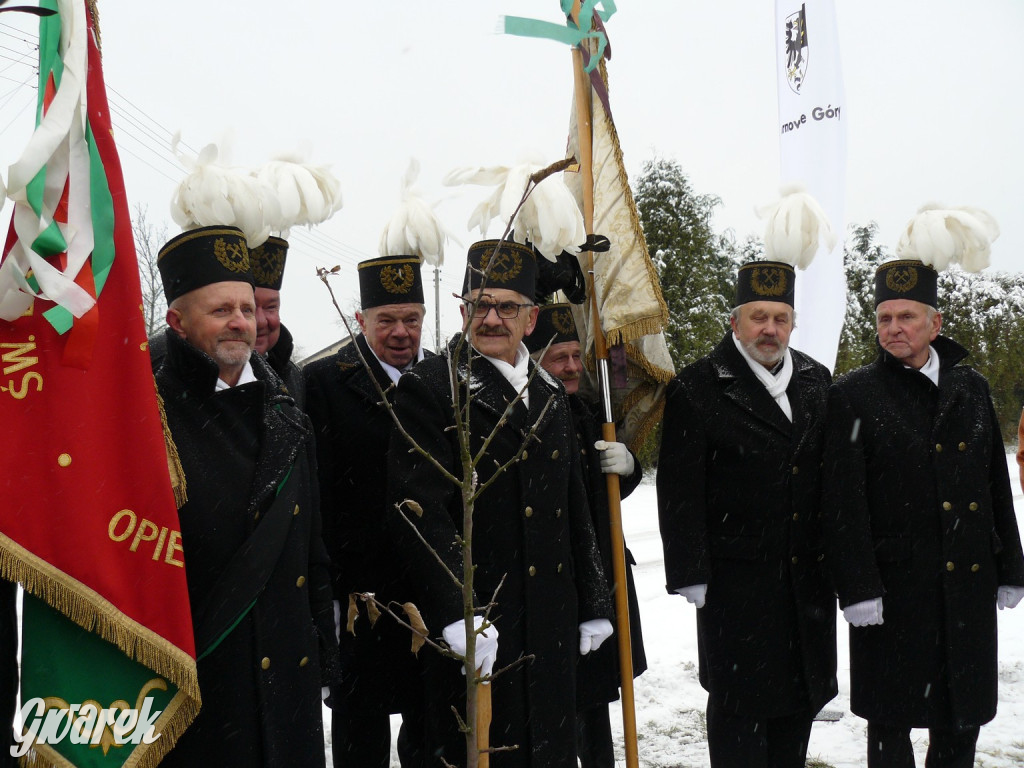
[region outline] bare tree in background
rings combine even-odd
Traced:
[[[165,315],[167,307],[157,263],[160,246],[168,239],[166,225],[161,225],[158,229],[148,218],[148,207],[140,203],[135,206],[132,227],[136,248],[140,279],[143,308],[147,338],[166,327]]]

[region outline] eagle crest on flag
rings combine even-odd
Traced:
[[[799,11],[787,17],[785,21],[784,38],[785,49],[787,53],[786,68],[787,79],[790,87],[795,93],[799,94],[805,77],[808,63],[808,44],[805,5],[802,5]]]

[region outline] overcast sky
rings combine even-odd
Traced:
[[[378,237],[399,200],[399,182],[411,156],[422,162],[419,186],[427,199],[445,199],[438,212],[462,244],[450,243],[441,288],[445,332],[452,332],[466,246],[480,236],[465,229],[469,213],[486,192],[479,187],[443,188],[440,177],[456,166],[511,164],[531,157],[545,164],[563,157],[572,90],[569,48],[560,44],[496,34],[502,14],[560,21],[558,0],[470,0],[371,2],[191,0],[159,5],[131,0],[99,0],[105,72],[129,198],[148,207],[151,220],[176,233],[167,208],[182,171],[170,153],[170,134],[179,129],[187,146],[196,151],[208,142],[229,143],[232,163],[256,167],[281,151],[305,150],[310,161],[330,165],[343,186],[344,208],[315,232],[293,232],[281,314],[307,354],[337,339],[336,315],[314,269],[340,263],[343,278],[334,283],[346,307],[357,294],[355,262],[376,255]],[[983,207],[998,219],[1003,233],[993,249],[993,268],[1024,272],[1024,165],[1020,135],[1024,120],[1024,4],[1018,0],[836,0],[847,100],[843,113],[848,133],[847,222],[878,221],[882,242],[892,249],[905,222],[926,201]],[[650,159],[662,157],[679,161],[698,192],[721,196],[715,228],[732,228],[740,239],[763,229],[752,210],[776,197],[779,177],[774,8],[772,0],[621,0],[607,26],[613,54],[609,67],[611,105],[631,180]],[[5,172],[31,133],[34,96],[25,54],[31,25],[4,13],[0,27],[0,168]]]

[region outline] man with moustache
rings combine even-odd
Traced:
[[[844,615],[850,625],[850,695],[852,712],[867,720],[868,768],[914,768],[911,728],[929,728],[927,768],[971,768],[980,726],[994,718],[997,704],[997,610],[1015,607],[1024,595],[1024,561],[1000,430],[985,378],[962,363],[968,351],[941,334],[942,316],[937,310],[937,271],[916,258],[902,258],[882,264],[875,273],[875,299],[879,354],[875,361],[838,379],[829,394],[824,467],[823,515],[829,558]]]
[[[324,536],[331,557],[335,600],[343,607],[353,592],[371,592],[382,602],[407,600],[410,593],[401,562],[384,530],[387,481],[386,458],[393,421],[381,399],[393,400],[394,387],[402,373],[426,356],[420,344],[425,309],[419,257],[391,256],[362,261],[358,266],[361,310],[355,314],[361,333],[336,354],[306,365],[307,411],[313,423],[316,436]],[[420,666],[410,650],[410,633],[386,616],[371,627],[366,621],[357,622],[354,634],[342,631],[343,678],[331,691],[333,755],[335,768],[386,768],[390,763],[390,714],[401,713],[404,719],[399,738],[399,755],[403,766],[419,765],[422,760],[422,690]]]
[[[442,638],[460,657],[467,652],[462,590],[448,573],[463,577],[463,502],[459,487],[442,473],[462,477],[462,448],[452,409],[456,395],[469,423],[468,447],[471,455],[483,454],[473,470],[479,487],[487,485],[475,502],[472,535],[475,606],[497,601],[488,615],[493,624],[476,636],[476,663],[485,675],[502,670],[491,682],[493,709],[489,745],[517,748],[490,755],[492,768],[575,768],[575,649],[585,654],[598,648],[612,633],[610,601],[588,508],[570,408],[562,385],[533,365],[522,339],[533,331],[539,309],[533,304],[536,267],[531,247],[490,239],[470,246],[462,309],[467,336],[454,339],[445,354],[423,361],[400,379],[394,410],[408,437],[431,458],[411,448],[406,436],[394,431],[387,461],[391,527],[401,560],[409,565],[416,603],[432,636]],[[427,706],[430,766],[465,765],[466,742],[451,707],[465,713],[465,683],[459,664],[426,648],[422,652],[431,674]],[[483,627],[479,611],[474,624]]]
[[[311,425],[261,356],[252,354],[256,335],[256,311],[246,243],[240,229],[213,226],[187,231],[169,241],[160,251],[158,264],[168,302],[166,352],[156,377],[188,498],[178,510],[196,645],[198,678],[203,705],[199,715],[160,764],[164,766],[228,765],[262,766],[325,765],[320,690],[337,672],[337,649],[334,635],[327,553],[321,540]]]
[[[825,572],[819,530],[820,465],[826,396],[831,376],[825,367],[787,345],[794,326],[794,269],[787,263],[764,261],[744,264],[738,273],[737,296],[730,318],[731,330],[710,354],[682,370],[668,389],[657,478],[659,514],[668,589],[696,605],[700,683],[708,691],[707,732],[711,768],[741,766],[803,767],[813,717],[836,693],[835,598]]]
[[[614,590],[613,549],[606,474],[618,474],[620,478],[620,497],[627,498],[642,480],[643,470],[635,455],[623,443],[603,441],[599,421],[590,406],[578,393],[583,370],[581,345],[570,305],[565,302],[540,306],[535,331],[525,339],[526,346],[540,366],[563,384],[569,398],[577,441],[579,446],[592,522],[596,532],[604,571],[609,590]],[[607,642],[599,649],[579,658],[577,672],[577,750],[581,768],[614,768],[615,764],[608,703],[617,700],[621,677],[617,643]],[[627,567],[626,579],[633,677],[640,676],[647,668],[640,622],[639,608],[632,571],[635,561],[627,547],[625,554]]]

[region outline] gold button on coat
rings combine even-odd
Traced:
[[[559,455],[559,451],[557,449],[552,452],[551,457],[553,459],[557,459]]]
[[[942,507],[945,511],[949,511],[952,509],[952,505],[949,501],[945,501],[944,503],[943,501]]]
[[[980,570],[980,565],[976,563],[971,566],[971,570],[974,574]]]
[[[941,443],[937,443],[935,446],[935,450],[937,453],[941,453],[943,449],[943,447]]]
[[[271,663],[269,657],[264,657],[261,662],[261,668],[264,670],[269,670]]]
[[[563,569],[563,564],[561,563],[560,562],[557,566],[557,571],[558,573],[562,573]]]
[[[309,658],[305,656],[299,661],[299,667],[303,667],[307,666],[309,662]]]
[[[970,511],[977,511],[979,507],[979,505],[975,502],[971,502],[969,506]]]
[[[966,451],[967,447],[966,443],[961,441],[958,445],[958,450],[962,452]]]
[[[531,576],[535,576],[536,574],[536,567],[531,565],[528,570],[529,575]]]
[[[794,521],[798,521],[799,519],[799,513],[794,513],[792,517],[793,522]]]
[[[297,516],[299,514],[300,510],[299,504],[294,507],[293,514],[293,516]]]
[[[796,476],[799,472],[799,467],[797,466],[793,466],[792,469],[792,474]]]
[[[532,517],[533,513],[533,509],[532,506],[527,506],[524,511],[524,513],[527,518]]]
[[[306,580],[305,576],[300,575],[297,579],[296,582],[296,586],[301,588],[304,584],[305,584]]]
[[[798,557],[796,556],[792,556],[791,560],[792,564],[797,564],[798,562]]]
[[[946,563],[946,567],[947,571],[952,571],[956,568],[953,562],[950,561]]]

